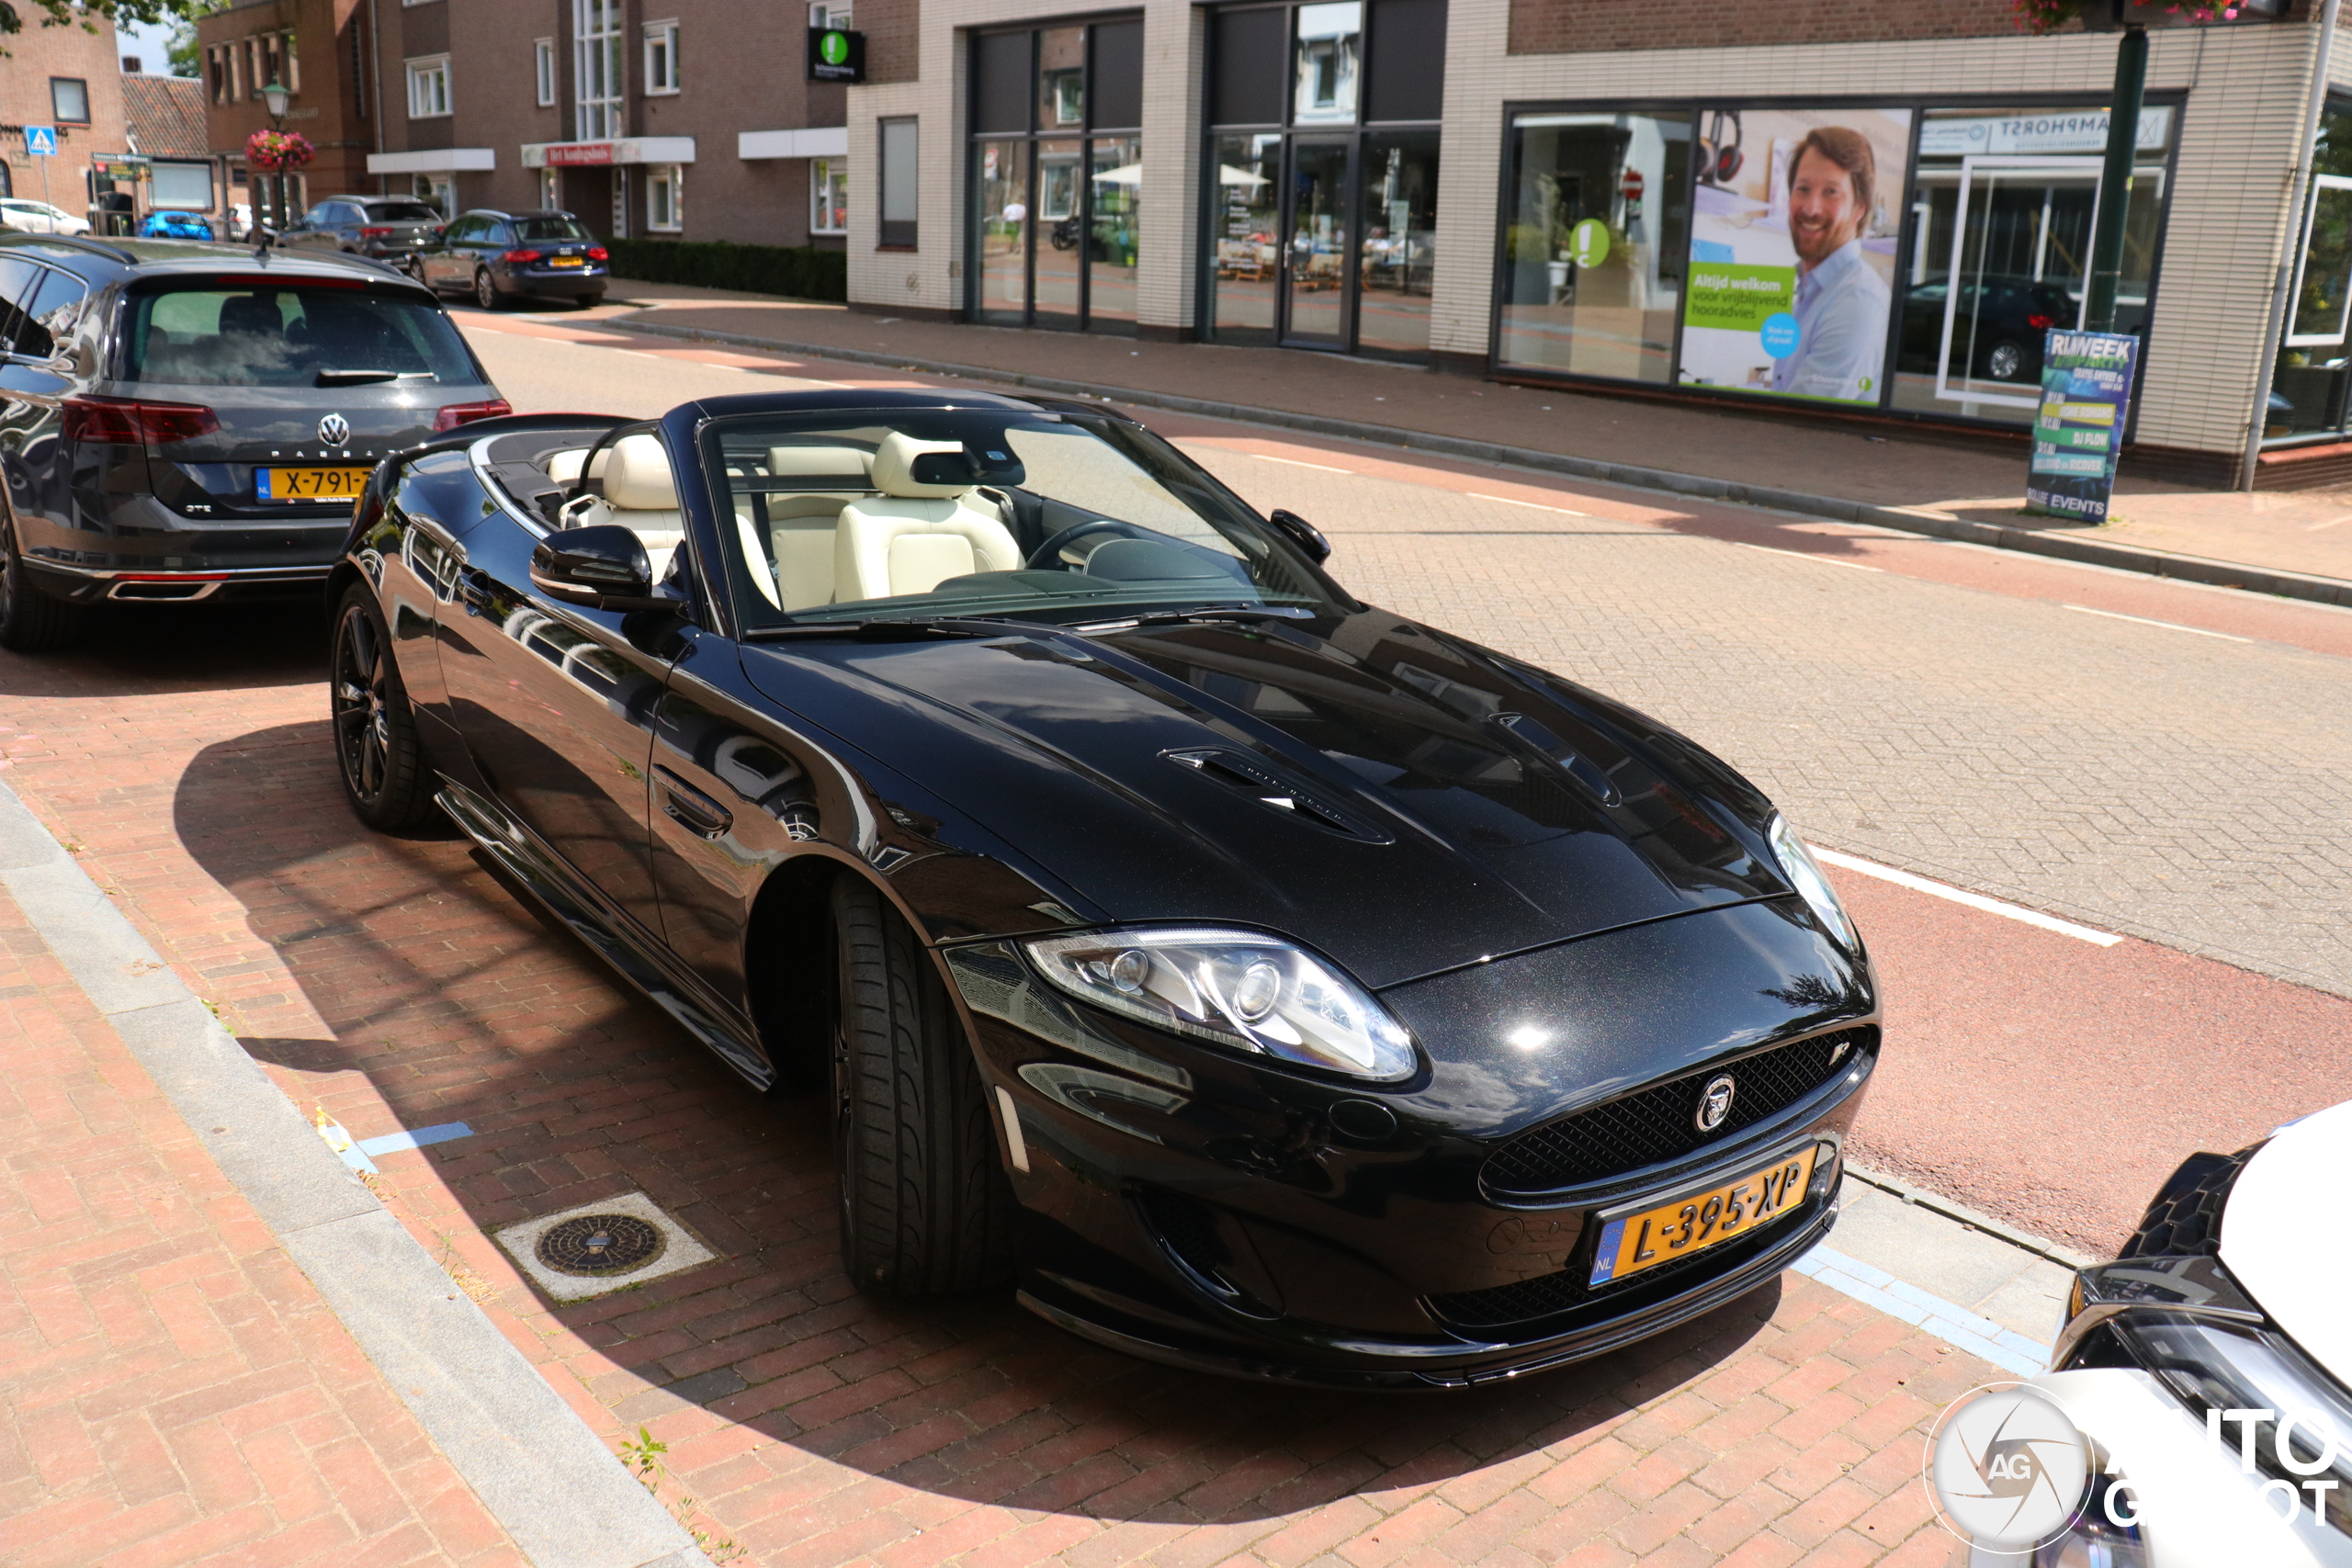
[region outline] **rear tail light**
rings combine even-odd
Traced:
[[[586,253],[587,259],[594,262],[604,262],[609,260],[607,248],[601,246],[592,246]]]
[[[125,445],[161,446],[193,439],[221,428],[214,410],[202,405],[92,397],[74,397],[63,400],[62,434],[66,440]]]
[[[388,227],[362,227],[358,231],[360,238],[389,238],[394,231]]]
[[[525,264],[537,262],[543,259],[543,253],[533,249],[514,249],[503,254],[502,260],[511,264]]]
[[[437,411],[433,426],[435,433],[443,433],[474,421],[509,416],[514,411],[509,403],[502,398],[479,402],[447,405]]]
[[[2030,313],[2027,318],[2029,325],[2034,329],[2046,331],[2053,325],[2053,317],[2041,313]]]

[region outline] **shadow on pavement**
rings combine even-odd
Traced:
[[[321,680],[325,672],[328,629],[324,606],[305,600],[247,605],[97,605],[86,615],[79,641],[67,650],[37,656],[0,652],[0,694],[73,695],[182,692],[295,685]]]
[[[900,1486],[967,1501],[1179,1527],[1266,1518],[1367,1490],[1440,1483],[1599,1427],[1733,1355],[1762,1330],[1781,1302],[1777,1283],[1658,1338],[1586,1365],[1486,1390],[1405,1398],[1239,1383],[1146,1364],[1069,1337],[1018,1309],[1010,1291],[910,1303],[861,1297],[841,1272],[828,1133],[817,1100],[759,1097],[616,979],[559,925],[489,873],[463,840],[376,837],[353,819],[340,795],[322,720],[259,730],[204,748],[180,777],[172,808],[180,841],[243,905],[247,927],[288,970],[327,1034],[247,1037],[249,1051],[284,1072],[305,1116],[323,1106],[356,1136],[462,1121],[473,1136],[381,1160],[385,1187],[413,1218],[500,1282],[493,1303],[560,1390],[576,1376],[624,1433],[642,1425],[717,1444],[707,1462],[680,1447],[678,1482],[730,1531],[756,1524],[812,1456]],[[718,1252],[719,1260],[590,1303],[553,1304],[503,1268],[481,1232],[640,1190]],[[717,1441],[710,1415],[776,1442]]]

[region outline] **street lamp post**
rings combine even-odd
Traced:
[[[282,131],[284,118],[288,107],[290,94],[281,82],[274,80],[260,90],[273,131]],[[282,166],[275,173],[273,207],[277,228],[282,231],[288,222],[286,203],[286,172]]]

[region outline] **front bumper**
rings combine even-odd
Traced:
[[[1072,1002],[1035,976],[1012,944],[989,941],[943,952],[967,1010],[1023,1217],[1020,1253],[1023,1303],[1072,1332],[1149,1359],[1226,1374],[1317,1384],[1399,1389],[1461,1387],[1533,1372],[1595,1356],[1706,1313],[1768,1282],[1823,1238],[1834,1224],[1841,1148],[1876,1063],[1874,1043],[1781,1110],[1681,1156],[1532,1196],[1492,1191],[1482,1175],[1493,1152],[1518,1134],[1597,1100],[1583,1078],[1525,1093],[1518,1113],[1498,1119],[1459,1103],[1464,1076],[1387,1089],[1277,1067],[1197,1045]],[[1820,1150],[1804,1199],[1765,1227],[1655,1269],[1596,1287],[1589,1284],[1603,1219],[1739,1179],[1809,1145]],[[1755,1040],[1769,1049],[1874,1021],[1866,999],[1859,1012],[1801,1022]],[[1728,913],[1683,929],[1727,944],[1752,934]],[[1621,938],[1611,968],[1628,945],[1668,941],[1656,931]],[[1727,1010],[1753,992],[1725,973]]]

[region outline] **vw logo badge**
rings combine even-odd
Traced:
[[[328,446],[339,446],[348,441],[351,433],[348,422],[339,413],[330,413],[319,422],[317,431],[320,440]]]
[[[1694,1118],[1695,1126],[1702,1133],[1711,1133],[1721,1127],[1728,1117],[1736,1093],[1736,1080],[1730,1074],[1721,1074],[1707,1081],[1700,1096]]]

